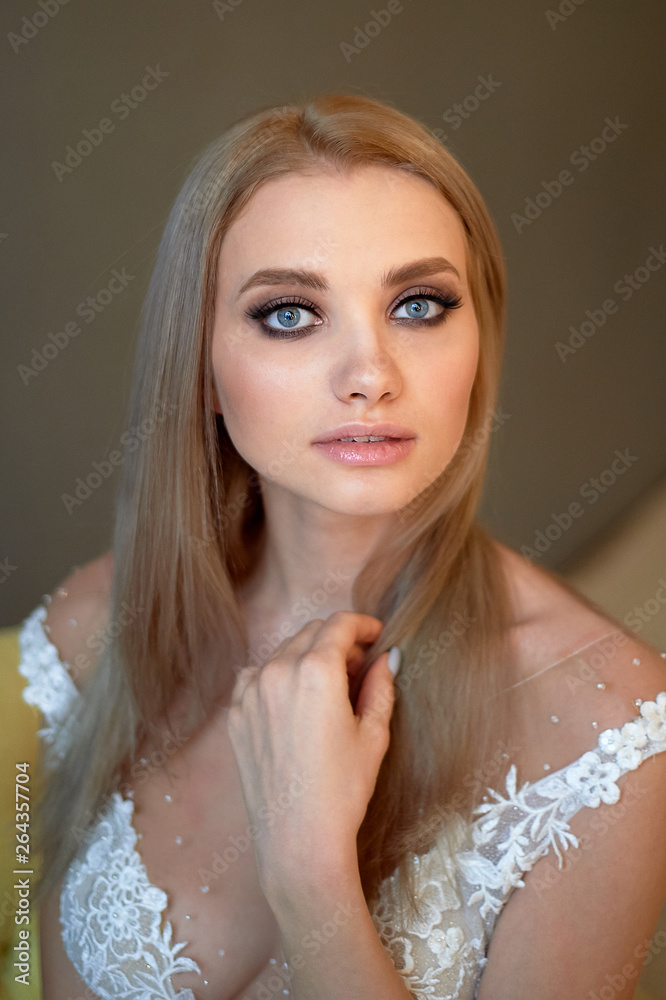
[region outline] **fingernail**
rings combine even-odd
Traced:
[[[402,660],[402,654],[400,648],[397,646],[392,646],[389,651],[388,663],[388,667],[394,678],[395,678],[401,666]]]

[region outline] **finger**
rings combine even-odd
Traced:
[[[361,726],[367,730],[378,727],[383,730],[388,728],[395,701],[394,677],[388,667],[389,651],[385,651],[375,660],[367,672],[360,690],[356,704],[355,713],[359,718]]]
[[[246,666],[238,673],[231,697],[231,706],[239,705],[247,688],[259,672],[260,668],[255,666]]]
[[[346,663],[350,665],[354,673],[362,662],[364,652],[361,646],[374,642],[383,628],[383,623],[373,616],[352,612],[335,612],[314,635],[308,652],[328,653],[333,648],[337,647]]]

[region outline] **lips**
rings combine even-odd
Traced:
[[[360,423],[344,425],[323,434],[311,443],[315,444],[336,441],[357,437],[376,437],[401,440],[408,440],[416,437],[415,432],[404,426],[392,424],[377,424],[369,425]]]

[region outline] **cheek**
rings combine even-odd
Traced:
[[[233,441],[241,452],[244,443],[261,448],[262,442],[266,443],[266,431],[274,433],[297,408],[298,393],[294,399],[294,376],[266,363],[245,355],[228,355],[223,359],[213,359],[216,383],[226,426]]]

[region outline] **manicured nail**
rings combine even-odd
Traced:
[[[395,678],[401,666],[402,660],[402,654],[400,649],[398,646],[394,646],[389,649],[388,667],[394,678]]]

